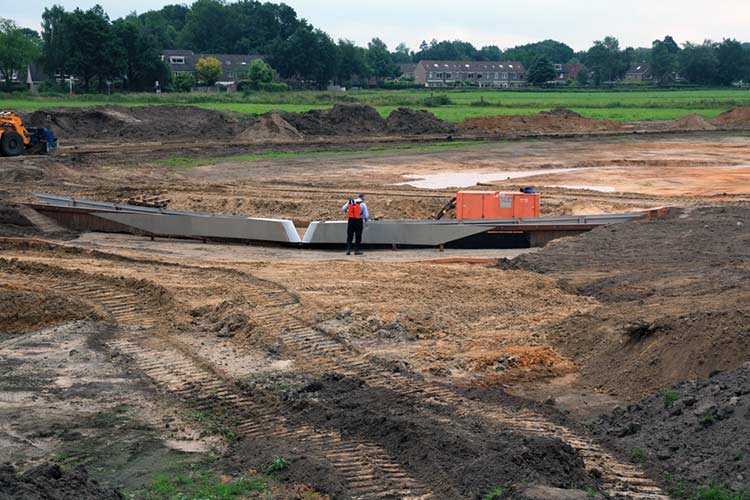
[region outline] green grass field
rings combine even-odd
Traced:
[[[750,93],[746,90],[717,89],[713,90],[664,90],[596,91],[585,92],[575,91],[434,91],[424,90],[390,91],[314,92],[257,93],[246,96],[239,94],[135,94],[22,97],[0,94],[0,109],[31,110],[63,106],[85,106],[111,104],[131,105],[178,104],[190,104],[206,108],[258,114],[274,110],[299,111],[327,108],[337,102],[350,103],[356,102],[373,105],[384,116],[397,107],[404,106],[428,110],[443,119],[457,123],[468,117],[496,115],[532,114],[558,107],[571,109],[591,118],[621,120],[660,120],[673,119],[689,113],[697,113],[709,119],[735,106],[750,106]],[[431,96],[446,96],[451,104],[439,106],[427,106],[425,102]]]

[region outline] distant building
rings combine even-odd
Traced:
[[[624,79],[627,82],[648,82],[652,80],[650,69],[650,65],[646,63],[633,63],[628,69],[625,74]]]
[[[26,82],[28,90],[32,93],[37,93],[41,84],[50,80],[50,79],[39,64],[33,63],[27,66]]]
[[[418,64],[414,63],[403,63],[399,65],[400,77],[407,79],[415,79],[415,70]]]
[[[222,76],[216,84],[230,89],[234,89],[238,80],[242,79],[246,73],[251,62],[263,58],[259,55],[217,54],[196,54],[189,50],[164,50],[161,57],[164,62],[168,65],[173,76],[181,74],[190,74],[197,78],[195,74],[195,66],[199,59],[208,57],[212,57],[218,60],[222,65]]]
[[[418,62],[414,70],[415,83],[429,87],[444,87],[465,86],[494,87],[498,88],[519,87],[526,85],[526,70],[520,62],[514,61],[448,61],[427,60]]]
[[[563,64],[553,64],[556,72],[555,83],[563,83],[570,80],[575,80],[577,76],[580,71],[584,70],[585,66],[579,63]]]

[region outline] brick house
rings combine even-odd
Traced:
[[[403,78],[410,79],[408,78],[415,79],[415,71],[417,64],[413,63],[403,63],[399,65],[399,72],[401,77]]]
[[[207,57],[213,57],[222,63],[222,76],[216,84],[230,89],[234,89],[238,80],[242,79],[247,71],[249,66],[252,61],[263,58],[257,55],[221,54],[196,54],[189,50],[163,50],[161,58],[168,65],[173,76],[181,74],[190,74],[197,78],[195,74],[195,66],[198,60]]]
[[[652,79],[650,71],[650,65],[646,63],[633,63],[628,69],[625,74],[624,79],[627,82],[650,82]]]
[[[465,86],[492,87],[498,88],[519,87],[526,85],[526,70],[520,62],[514,61],[447,61],[426,60],[418,62],[414,70],[415,82],[426,87],[442,87]]]

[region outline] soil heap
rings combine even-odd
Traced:
[[[0,310],[0,340],[6,335],[15,335],[31,332],[67,321],[82,319],[102,319],[99,315],[87,304],[67,298],[63,296],[46,292],[34,292],[4,287],[0,287],[0,303],[4,305]]]
[[[116,490],[102,487],[95,481],[89,478],[84,468],[78,468],[70,472],[64,472],[58,465],[45,464],[33,468],[19,475],[11,465],[0,465],[0,500],[123,500],[124,496]]]
[[[717,128],[700,115],[694,114],[688,114],[676,119],[672,124],[672,128],[675,130],[682,130],[686,131],[697,130],[716,130]]]
[[[750,493],[750,435],[747,431],[750,414],[750,362],[736,370],[715,374],[707,379],[684,382],[662,393],[625,408],[617,408],[609,415],[601,417],[592,427],[605,443],[627,456],[633,454],[633,450],[642,450],[642,458],[647,464],[647,469],[655,469],[677,480],[689,481],[697,486],[715,483],[727,485],[736,492]]]
[[[388,134],[395,134],[406,135],[415,134],[441,134],[445,133],[449,134],[457,132],[456,126],[448,122],[439,119],[429,112],[424,110],[417,110],[401,107],[391,112],[386,121],[386,127]]]
[[[721,114],[712,121],[713,124],[725,128],[737,128],[744,129],[750,127],[750,106],[746,107],[736,107]]]
[[[38,232],[29,220],[20,213],[18,206],[2,199],[0,194],[0,237],[5,236],[33,236],[38,234]]]
[[[126,140],[146,142],[162,140],[206,141],[212,139],[226,139],[237,135],[254,122],[254,116],[208,110],[191,106],[161,105],[137,107],[102,106],[79,108],[59,108],[36,111],[23,117],[28,126],[51,128],[59,138],[69,140]]]
[[[353,104],[336,104],[332,109],[318,110],[313,110],[301,113],[294,113],[288,112],[280,113],[281,117],[302,134],[312,136],[363,135],[382,133],[386,130],[386,122],[372,106]]]
[[[572,316],[547,328],[548,338],[556,348],[580,365],[582,381],[621,397],[637,399],[683,380],[708,376],[715,369],[735,369],[750,358],[750,311],[747,307],[750,289],[750,209],[737,207],[674,210],[667,218],[632,222],[602,227],[577,237],[557,240],[539,252],[499,263],[501,267],[534,271],[556,276],[579,293],[597,298],[602,305],[589,312]]]
[[[460,130],[472,133],[487,133],[505,135],[573,134],[580,133],[601,132],[622,129],[622,123],[608,120],[597,120],[585,118],[573,111],[562,109],[555,109],[549,112],[544,112],[533,115],[495,116],[468,118],[458,126]]]

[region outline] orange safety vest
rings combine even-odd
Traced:
[[[347,210],[347,214],[348,218],[353,218],[357,219],[361,218],[361,202],[352,200],[349,200],[349,205]]]

